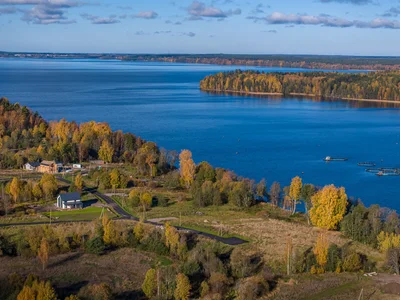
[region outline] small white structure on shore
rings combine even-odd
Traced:
[[[78,192],[75,192],[71,193],[67,193],[61,194],[57,197],[57,201],[56,205],[58,208],[65,209],[79,209],[83,207],[83,204],[81,200],[80,194]]]
[[[72,167],[74,169],[82,169],[82,165],[80,164],[73,164]]]

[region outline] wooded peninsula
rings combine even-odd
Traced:
[[[205,77],[200,83],[200,87],[203,91],[226,92],[231,92],[248,94],[269,95],[279,95],[283,96],[298,95],[339,99],[352,100],[366,100],[389,101],[395,102],[400,101],[400,72],[396,71],[384,72],[376,72],[353,74],[355,73],[319,72],[277,73],[267,73],[255,71],[245,71],[238,70],[230,72],[222,72]]]

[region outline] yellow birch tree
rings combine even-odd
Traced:
[[[317,263],[323,271],[327,262],[328,254],[329,243],[326,235],[321,233],[318,237],[313,251],[316,257]]]
[[[293,215],[296,211],[296,207],[297,203],[300,199],[302,186],[302,179],[298,176],[297,176],[292,179],[289,192],[289,197],[291,198],[292,204],[292,213]]]
[[[192,158],[192,154],[191,151],[187,150],[182,150],[179,156],[180,162],[180,174],[185,184],[186,188],[189,188],[193,182],[195,174],[196,166]]]
[[[312,196],[311,201],[313,206],[310,211],[310,218],[313,225],[330,230],[336,229],[339,222],[343,219],[346,209],[348,203],[347,196],[343,187],[337,188],[333,185],[328,185],[318,192]]]
[[[47,240],[43,237],[41,241],[40,247],[38,251],[38,258],[39,260],[42,264],[42,269],[45,270],[46,266],[47,266],[49,257],[49,246]]]
[[[181,273],[179,273],[176,277],[176,286],[174,294],[176,300],[187,300],[189,299],[191,287],[190,282],[187,276]]]

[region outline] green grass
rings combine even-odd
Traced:
[[[99,207],[87,207],[89,208],[71,210],[57,211],[51,212],[51,216],[53,220],[62,221],[80,221],[93,220],[100,217],[103,208]],[[108,218],[113,218],[116,216],[112,213],[111,213],[105,209],[104,212],[110,217]],[[50,217],[50,212],[47,212],[43,214],[46,215],[44,216]]]
[[[168,258],[169,257],[161,256],[157,256],[157,257],[153,263],[153,267],[162,266],[169,266],[173,264],[173,261]]]
[[[135,217],[137,217],[137,216],[134,211],[130,209],[124,205],[123,206],[122,197],[118,196],[111,196],[112,199],[127,213]]]
[[[358,289],[359,284],[361,283],[358,281],[351,281],[335,287],[330,288],[316,294],[308,296],[302,299],[305,300],[320,300],[337,295],[343,294],[349,291],[350,290]]]
[[[180,227],[187,229],[192,230],[200,231],[201,232],[210,234],[223,237],[224,238],[229,238],[234,237],[242,239],[247,241],[249,242],[251,241],[247,238],[239,235],[232,234],[228,234],[224,233],[221,235],[217,231],[205,226],[201,226],[193,224],[182,224]],[[173,222],[172,225],[177,226],[179,226],[179,222]]]

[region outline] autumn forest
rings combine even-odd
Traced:
[[[268,73],[253,71],[247,71],[235,70],[237,71],[216,74],[205,77],[200,83],[200,88],[205,91],[228,92],[233,92],[253,94],[272,94],[289,96],[290,95],[302,95],[322,97],[337,99],[362,99],[400,101],[400,75],[399,71],[387,72],[355,73],[356,74],[344,73],[310,72],[298,73]]]

